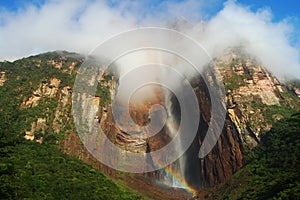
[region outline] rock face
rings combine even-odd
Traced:
[[[224,128],[217,144],[209,154],[208,156],[201,160],[201,170],[202,178],[201,183],[203,187],[209,187],[221,182],[230,176],[244,165],[244,156],[246,151],[256,146],[260,139],[260,132],[270,130],[272,121],[277,120],[283,117],[281,111],[273,109],[278,107],[290,109],[293,108],[299,109],[300,103],[296,101],[297,105],[293,104],[294,100],[287,98],[288,91],[283,85],[264,68],[249,56],[244,57],[231,50],[216,60],[216,65],[222,75],[227,93],[227,116]],[[202,106],[202,113],[204,113],[203,121],[208,121],[206,111]],[[207,94],[202,93],[200,99],[204,99]],[[270,117],[268,112],[275,112]]]
[[[31,97],[20,105],[20,109],[24,109],[32,107],[32,108],[39,105],[39,101],[47,99],[52,99],[57,101],[57,105],[55,109],[50,111],[48,107],[46,108],[48,112],[53,113],[54,119],[48,115],[47,114],[47,118],[37,118],[38,121],[32,122],[31,129],[30,131],[25,131],[24,139],[34,140],[38,134],[38,141],[42,143],[42,136],[39,141],[40,135],[44,134],[46,129],[52,129],[56,133],[60,133],[64,127],[70,123],[70,111],[71,95],[72,89],[68,86],[66,86],[61,89],[59,88],[61,80],[55,78],[51,78],[49,83],[45,81],[39,85],[38,89],[34,91]],[[47,125],[46,122],[47,121]]]
[[[25,135],[24,138],[30,140],[34,140],[37,136],[37,134],[41,133],[41,134],[45,133],[45,131],[46,127],[47,129],[46,120],[45,118],[38,118],[37,121],[32,123],[31,126],[31,130],[29,131],[25,131]],[[38,137],[36,141],[41,143],[42,141],[42,137]]]
[[[41,68],[45,65],[50,68],[47,70],[52,70],[51,67],[58,69],[57,74],[52,77],[45,77],[32,93],[32,95],[26,98],[21,95],[23,97],[23,101],[19,107],[20,110],[40,110],[35,114],[44,117],[35,117],[30,119],[31,123],[31,128],[25,129],[24,138],[31,140],[35,140],[40,143],[43,142],[45,133],[49,136],[49,132],[51,136],[46,138],[53,141],[58,140],[55,135],[61,135],[76,132],[73,122],[71,111],[72,101],[72,88],[66,84],[69,80],[59,79],[59,73],[63,74],[67,74],[67,78],[75,73],[75,69],[82,61],[81,57],[77,55],[72,55],[72,57],[62,56],[55,56],[56,58],[48,60],[36,58],[32,58],[31,61],[37,68]],[[33,85],[31,81],[29,84]],[[74,60],[73,56],[76,57]]]
[[[222,133],[216,145],[208,155],[202,159],[198,159],[198,152],[206,134],[211,117],[210,109],[210,96],[203,80],[200,77],[193,80],[194,90],[198,98],[200,109],[201,119],[199,123],[199,128],[196,137],[191,146],[185,154],[186,162],[184,172],[187,183],[193,188],[198,189],[209,187],[214,185],[223,181],[243,166],[244,162],[244,156],[245,150],[244,145],[254,147],[257,143],[257,139],[248,128],[241,112],[236,105],[232,105],[228,106],[228,113]],[[108,103],[99,107],[98,116],[99,124],[112,142],[122,148],[132,152],[147,152],[162,148],[173,139],[165,133],[166,129],[162,129],[161,132],[154,136],[146,139],[136,136],[128,134],[126,131],[119,128],[113,119],[111,105]],[[131,105],[131,116],[135,122],[139,125],[147,124],[149,121],[148,116],[149,110],[151,105],[143,104],[137,106]],[[115,89],[116,84],[112,79],[108,80],[106,78],[106,82],[99,82],[104,87],[108,86]],[[161,172],[154,172],[143,175],[155,179],[160,179],[162,175]],[[153,100],[153,104],[159,103],[164,105],[164,96],[157,91],[158,98]],[[180,110],[180,106],[174,104],[175,110]],[[209,75],[208,80],[213,80],[213,74]],[[129,126],[125,129],[133,131]],[[139,134],[142,130],[134,130]],[[112,93],[116,92],[111,90]]]
[[[259,135],[261,131],[267,131],[270,129],[271,125],[270,121],[278,119],[278,117],[282,113],[274,114],[271,119],[267,119],[266,115],[268,111],[272,111],[271,108],[282,107],[294,108],[299,109],[299,105],[293,105],[293,100],[287,97],[288,91],[282,84],[263,67],[248,55],[242,56],[231,50],[226,54],[224,54],[222,58],[217,60],[216,63],[220,71],[224,78],[225,87],[227,90],[228,112],[230,118],[243,136],[242,142],[247,149],[255,146],[259,139]]]
[[[49,83],[46,81],[40,84],[39,88],[35,91],[34,91],[32,95],[29,99],[22,103],[21,107],[23,108],[31,106],[33,107],[37,106],[39,101],[42,97],[55,98],[57,94],[61,80],[60,80],[56,78],[52,78],[51,80],[50,78],[50,83]]]
[[[285,87],[251,56],[242,55],[234,50],[230,50],[214,61],[222,77],[217,77],[208,72],[205,77],[211,82],[222,78],[225,86],[227,105],[219,109],[226,109],[227,113],[222,133],[213,149],[206,157],[199,159],[198,153],[207,131],[211,117],[210,95],[204,81],[199,77],[195,77],[192,81],[193,88],[198,99],[200,110],[200,119],[198,132],[191,146],[184,155],[186,158],[185,177],[188,184],[195,189],[211,187],[225,180],[242,167],[245,163],[244,157],[246,152],[257,145],[260,139],[260,133],[271,128],[272,121],[282,118],[289,109],[300,109],[300,104],[296,95],[291,95]],[[54,102],[52,108],[47,105],[43,108],[46,114],[42,117],[36,117],[25,131],[25,138],[41,142],[45,139],[43,134],[47,132],[64,135],[59,145],[65,153],[74,155],[112,177],[117,177],[118,172],[103,165],[93,157],[81,143],[80,139],[76,132],[71,112],[73,87],[69,84],[63,84],[65,79],[54,77],[47,77],[47,80],[41,82],[26,99],[22,99],[20,109],[34,109],[48,101]],[[90,110],[83,109],[82,114],[87,122],[96,121],[102,128],[110,141],[121,148],[131,152],[145,152],[154,151],[161,148],[173,139],[165,134],[165,129],[153,137],[147,139],[128,134],[126,130],[136,131],[138,133],[143,130],[118,127],[113,119],[111,103],[115,95],[118,85],[116,78],[103,71],[99,80],[100,91],[97,91],[95,96],[89,98],[80,106],[92,105]],[[123,116],[132,118],[137,125],[145,125],[149,123],[149,110],[152,104],[164,104],[165,99],[158,89],[157,91],[158,98],[152,100],[151,104],[147,103],[130,105],[130,116]],[[76,75],[78,63],[83,61],[72,61],[65,67],[68,57],[62,56],[61,58],[51,59],[46,62],[65,74]],[[144,180],[158,179],[161,175],[160,171],[138,175]],[[5,73],[1,72],[0,85],[7,81]],[[40,61],[35,66],[41,68],[44,62]],[[174,100],[173,104],[175,112],[179,109]],[[133,182],[137,176],[133,176],[127,179]],[[298,94],[298,90],[294,89],[294,93]]]
[[[227,103],[226,109],[227,115],[224,127],[221,135],[217,143],[210,153],[201,160],[197,156],[198,152],[206,134],[210,120],[210,104],[206,103],[210,101],[210,95],[206,87],[204,82],[200,77],[193,80],[194,90],[198,98],[200,108],[201,118],[197,135],[191,146],[186,153],[187,161],[187,165],[185,171],[187,182],[191,184],[193,188],[199,189],[213,186],[225,180],[242,167],[245,163],[244,157],[247,150],[251,149],[257,145],[260,139],[260,132],[270,130],[272,120],[276,120],[282,117],[281,113],[274,113],[269,120],[266,116],[266,112],[271,111],[274,107],[293,107],[291,99],[285,98],[286,88],[262,66],[249,56],[242,56],[229,49],[229,52],[225,54],[216,60],[216,65],[221,74],[225,84]],[[146,140],[128,134],[114,123],[112,115],[111,106],[107,104],[104,106],[100,107],[98,118],[100,125],[107,133],[110,140],[120,147],[133,152],[145,152],[161,148],[173,139],[163,134],[159,134]],[[137,124],[142,125],[143,123],[147,124],[148,116],[144,114],[149,112],[149,107],[144,105],[135,110],[133,108],[131,116]],[[112,88],[116,88],[116,83],[112,80],[101,84]],[[207,74],[207,80],[214,81],[215,77],[211,74]],[[157,177],[157,173],[149,173],[145,176]],[[154,103],[164,103],[158,100]],[[197,181],[194,176],[200,176]],[[111,94],[116,91],[110,90]]]
[[[66,86],[59,90],[58,89],[56,96],[58,99],[58,104],[55,110],[54,114],[54,118],[52,126],[54,132],[56,133],[60,133],[62,130],[63,129],[71,123],[70,120],[71,120],[70,111],[70,107],[72,91],[71,87],[67,86]]]
[[[242,167],[244,163],[244,155],[245,151],[243,145],[241,135],[241,130],[240,126],[236,126],[236,122],[240,121],[240,115],[235,115],[237,121],[232,120],[230,116],[229,107],[227,107],[228,112],[227,113],[224,126],[221,134],[216,144],[208,155],[201,159],[192,158],[196,161],[193,162],[199,162],[200,174],[199,189],[210,187],[225,180]],[[205,83],[198,77],[195,89],[198,97],[199,103],[200,108],[201,118],[197,135],[193,144],[196,151],[199,151],[201,145],[206,135],[209,123],[211,119],[211,109],[210,104],[207,104],[207,101],[210,101],[209,91],[206,88]],[[207,76],[211,76],[213,74],[207,74]],[[234,113],[235,108],[231,108]],[[214,79],[208,78],[209,81]]]

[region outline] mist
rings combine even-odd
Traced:
[[[253,12],[249,7],[240,4],[236,1],[229,1],[222,4],[220,0],[214,0],[209,3],[205,0],[167,1],[151,5],[145,1],[125,1],[121,2],[97,0],[93,1],[83,0],[74,1],[62,0],[49,0],[40,6],[29,4],[16,11],[1,10],[0,17],[0,60],[14,60],[34,54],[56,50],[66,50],[81,53],[86,55],[104,41],[116,34],[138,27],[151,26],[174,28],[190,36],[200,43],[213,58],[229,47],[242,45],[251,54],[255,56],[262,62],[264,66],[281,79],[287,78],[300,78],[300,51],[290,38],[295,36],[294,28],[287,18],[280,21],[273,21],[272,10],[263,8]]]

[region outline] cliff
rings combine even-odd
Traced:
[[[199,103],[201,118],[197,135],[191,146],[185,154],[187,158],[187,166],[185,170],[187,182],[197,189],[202,188],[210,187],[222,182],[245,165],[245,154],[259,143],[261,133],[270,130],[273,122],[287,116],[295,110],[300,109],[299,99],[294,95],[290,94],[286,86],[282,84],[258,62],[251,56],[245,53],[240,49],[230,49],[214,61],[222,76],[225,85],[227,104],[226,108],[227,114],[223,130],[221,135],[216,145],[208,155],[202,159],[197,159],[197,152],[203,142],[211,118],[210,96],[204,81],[201,77],[197,77],[193,78],[192,83]],[[100,125],[107,133],[111,141],[122,148],[134,152],[147,152],[147,148],[153,151],[162,147],[168,143],[172,138],[165,134],[165,128],[158,134],[146,140],[135,136],[132,136],[120,129],[113,121],[112,116],[111,106],[107,104],[105,109],[101,108],[98,117]],[[137,124],[141,125],[149,123],[148,118],[148,113],[151,106],[143,104],[136,108],[132,107],[131,116]],[[153,100],[152,104],[160,103],[164,106],[163,95],[157,92],[158,99]],[[105,85],[111,88],[116,88],[117,83],[110,79]],[[215,78],[213,73],[205,73],[206,79],[213,82]],[[145,175],[153,177],[161,176],[159,172]],[[195,179],[195,176],[200,177],[200,180]]]
[[[199,103],[200,111],[200,118],[199,127],[196,137],[191,146],[184,155],[186,159],[185,178],[192,188],[197,190],[213,186],[224,181],[244,166],[246,153],[258,144],[261,137],[261,133],[270,130],[273,122],[287,116],[295,110],[300,109],[297,85],[293,84],[285,85],[281,83],[264,67],[251,56],[244,53],[239,49],[231,49],[215,59],[215,63],[222,76],[225,85],[227,105],[223,109],[227,110],[226,120],[220,137],[216,145],[208,155],[202,159],[198,159],[198,152],[203,141],[211,118],[210,96],[204,81],[201,77],[194,77],[191,81]],[[2,93],[11,97],[12,101],[1,101],[0,111],[18,110],[18,115],[9,120],[12,126],[27,139],[34,140],[41,143],[46,142],[52,142],[58,144],[65,153],[76,156],[80,159],[112,177],[124,180],[132,187],[158,198],[165,197],[164,192],[157,189],[153,181],[161,178],[163,172],[159,171],[151,173],[136,175],[124,175],[99,163],[85,148],[82,144],[76,130],[71,112],[73,85],[79,67],[83,61],[82,57],[76,54],[61,52],[54,52],[23,59],[12,63],[0,63],[0,89]],[[89,120],[97,120],[99,124],[104,130],[110,141],[122,148],[132,152],[147,152],[159,149],[173,139],[165,133],[167,129],[163,129],[160,133],[148,139],[129,134],[124,130],[116,125],[113,119],[111,105],[118,83],[115,76],[105,72],[100,77],[95,97],[91,97],[86,103],[92,105],[93,112],[98,113],[94,116],[90,116],[88,111],[82,114]],[[137,124],[144,125],[149,123],[149,110],[152,104],[165,104],[165,98],[158,89],[156,98],[150,103],[138,104],[131,104],[130,115]],[[209,70],[205,75],[208,81],[214,82],[216,78]],[[174,100],[173,109],[178,111],[178,106]],[[154,189],[155,196],[148,188]],[[142,130],[131,130],[138,132]]]

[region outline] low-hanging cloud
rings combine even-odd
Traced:
[[[256,56],[268,68],[276,75],[281,78],[287,76],[300,78],[300,65],[299,50],[290,44],[290,37],[293,32],[293,26],[285,19],[278,22],[272,22],[272,12],[268,9],[261,9],[255,12],[233,1],[226,2],[221,10],[215,15],[211,16],[214,7],[220,6],[220,0],[214,0],[209,4],[204,1],[188,0],[179,2],[173,1],[164,1],[153,6],[141,1],[126,1],[120,2],[97,0],[93,1],[83,0],[74,1],[62,0],[50,0],[39,7],[30,5],[12,13],[8,11],[0,13],[0,60],[12,60],[22,57],[43,52],[57,50],[67,50],[87,54],[105,40],[118,33],[140,26],[173,26],[191,36],[201,43],[213,57],[228,47],[239,45],[245,46],[248,52]]]

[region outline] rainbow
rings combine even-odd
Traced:
[[[179,182],[183,189],[184,189],[188,192],[192,194],[193,195],[195,195],[197,192],[194,188],[190,187],[188,183],[184,180],[180,174],[173,170],[168,166],[164,168],[163,168],[166,173],[171,176]]]

